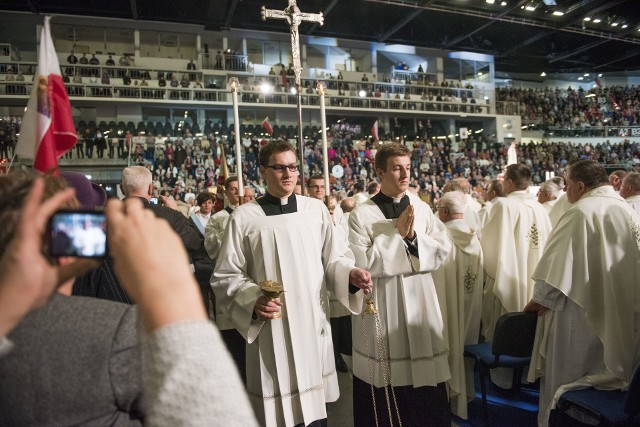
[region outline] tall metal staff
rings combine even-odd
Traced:
[[[244,195],[244,188],[242,172],[243,170],[241,154],[240,125],[239,121],[238,98],[239,80],[235,77],[230,78],[228,83],[232,96],[232,100],[234,116],[235,147],[236,155],[236,172],[238,180],[238,185],[239,203],[242,203]]]
[[[284,11],[268,9],[263,5],[261,11],[262,21],[268,18],[285,19],[290,27],[293,64],[293,68],[295,76],[295,82],[297,101],[298,135],[299,142],[300,172],[302,194],[305,195],[304,158],[304,142],[302,129],[301,76],[302,67],[301,65],[298,26],[303,22],[314,22],[322,26],[324,22],[323,14],[302,13],[296,4],[296,0],[288,0],[288,6]]]
[[[326,129],[326,115],[325,96],[326,86],[324,82],[318,80],[316,87],[316,89],[320,99],[321,121],[321,126],[323,161],[323,171],[325,190],[325,203],[327,207],[329,207],[330,201],[329,173],[328,164],[328,145]]]

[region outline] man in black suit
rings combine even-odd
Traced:
[[[175,232],[180,236],[183,244],[191,257],[203,247],[203,238],[193,223],[188,220],[184,215],[177,210],[170,207],[149,203],[153,191],[152,176],[151,172],[147,168],[140,166],[131,166],[123,170],[120,188],[126,198],[131,198],[136,197],[141,200],[145,208],[150,209],[154,212],[155,216],[167,220]],[[167,198],[163,198],[164,203],[173,206]]]

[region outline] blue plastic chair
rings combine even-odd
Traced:
[[[489,419],[486,386],[486,377],[489,377],[489,370],[498,367],[513,368],[512,388],[508,391],[513,394],[518,393],[523,370],[530,362],[537,322],[537,315],[533,313],[516,312],[503,314],[498,320],[495,327],[493,341],[465,346],[464,356],[473,358],[479,372],[485,423],[489,426]]]
[[[561,396],[558,402],[556,410],[562,412],[563,416],[579,421],[582,425],[601,426],[640,426],[640,420],[640,374],[640,366],[635,373],[627,391],[617,390],[598,390],[591,388],[568,391]],[[552,423],[559,426],[567,424],[558,419]]]

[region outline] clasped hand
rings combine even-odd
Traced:
[[[407,238],[412,239],[415,237],[414,224],[414,220],[415,216],[414,211],[414,205],[409,205],[402,213],[399,217],[396,226],[398,231],[402,238]]]

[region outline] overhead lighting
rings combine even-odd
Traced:
[[[482,72],[477,72],[479,73],[476,75],[481,76],[484,74]]]
[[[557,10],[553,12],[553,15],[556,16],[563,16],[564,14],[564,12]]]
[[[530,12],[535,11],[536,7],[536,5],[532,3],[528,4],[525,8],[525,10],[530,11]]]
[[[501,4],[501,6],[506,6],[507,4],[507,2],[506,1],[502,1]]]
[[[297,91],[296,87],[291,87],[290,89],[290,93],[293,95],[297,95],[298,91]]]
[[[584,76],[585,77],[589,77],[590,74],[589,73],[585,73]]]
[[[490,4],[494,4],[495,2],[495,0],[486,0],[486,3]]]
[[[547,74],[543,71],[540,75],[541,77],[545,77],[546,75]]]
[[[602,73],[599,73],[598,76],[598,78],[601,78],[602,77]]]
[[[592,22],[596,24],[600,23],[601,21],[602,23],[602,20],[598,18],[594,18]]]
[[[621,28],[624,29],[628,28],[628,26],[626,23],[622,25]]]
[[[588,22],[592,20],[591,19],[590,17],[585,17],[583,20]]]
[[[366,92],[365,90],[360,90],[358,94],[359,94],[360,97],[365,97],[367,93]]]
[[[611,25],[613,27],[617,27],[619,24],[617,21],[616,22],[612,22]]]
[[[580,76],[581,77],[578,77],[579,82],[580,81],[584,80],[584,77]]]

